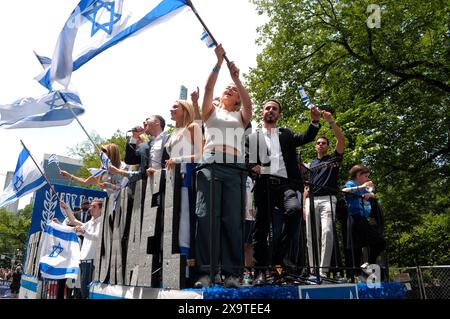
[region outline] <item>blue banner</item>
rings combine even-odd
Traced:
[[[64,214],[60,211],[59,199],[62,199],[72,210],[76,207],[79,207],[84,199],[92,200],[96,198],[105,198],[107,194],[104,191],[86,188],[53,184],[58,196],[54,195],[47,184],[36,192],[30,228],[28,236],[36,232],[43,230],[46,223],[56,217],[61,223],[65,218]]]

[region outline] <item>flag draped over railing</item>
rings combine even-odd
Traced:
[[[69,90],[59,90],[50,92],[36,99],[29,97],[20,99],[11,104],[5,105],[0,105],[0,128],[14,129],[21,128],[33,128],[48,127],[68,125],[74,120],[74,116],[68,107],[70,106],[76,115],[80,115],[85,112],[80,99],[76,92]]]
[[[23,148],[19,156],[15,171],[13,175],[10,183],[6,189],[0,194],[0,207],[13,203],[21,197],[34,191],[38,189],[44,185],[46,181],[33,162],[28,152]]]
[[[106,1],[100,0],[81,0],[68,18],[59,36],[51,61],[51,65],[35,78],[50,91],[55,80],[67,88],[70,82],[71,73],[79,68],[100,53],[130,36],[134,36],[141,31],[166,20],[186,7],[186,0],[135,0],[131,1],[115,0]]]
[[[45,226],[42,239],[41,240],[41,252],[39,260],[39,266],[42,278],[59,279],[69,278],[76,279],[79,273],[80,251],[80,246],[77,235],[74,228],[64,225],[58,224],[52,221]]]

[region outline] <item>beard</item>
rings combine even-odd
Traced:
[[[274,116],[270,115],[264,117],[264,122],[270,124],[272,124],[276,122],[276,120]]]

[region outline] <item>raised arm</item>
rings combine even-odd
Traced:
[[[64,211],[68,219],[71,226],[75,226],[82,225],[82,223],[76,219],[71,209],[61,200],[60,201],[60,205],[61,207]]]
[[[345,146],[345,139],[344,135],[342,131],[337,125],[333,119],[331,113],[324,111],[323,114],[323,118],[328,122],[330,126],[333,130],[337,141],[336,144],[336,150],[339,154],[343,154]]]
[[[212,103],[213,99],[214,92],[214,88],[217,81],[218,75],[224,59],[225,51],[220,43],[215,49],[215,53],[217,57],[217,61],[214,67],[207,80],[205,87],[205,91],[202,106],[202,112],[203,120],[206,122],[214,110],[214,107]]]
[[[199,97],[199,89],[197,85],[197,90],[192,92],[191,95],[191,99],[194,110],[194,120],[201,120],[201,115],[200,113],[198,101]]]
[[[61,170],[60,173],[60,175],[66,178],[70,179],[70,181],[71,181],[84,186],[88,186],[97,184],[97,181],[95,177],[93,176],[91,176],[85,179],[80,177],[75,176],[67,172],[68,171]]]
[[[234,62],[229,62],[228,66],[231,76],[238,90],[242,104],[241,114],[244,126],[245,128],[251,120],[252,116],[252,104],[250,96],[247,90],[241,82],[239,76],[240,70],[236,66]]]

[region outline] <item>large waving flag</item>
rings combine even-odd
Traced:
[[[70,82],[71,73],[100,53],[130,36],[134,36],[141,31],[164,21],[178,13],[186,7],[188,0],[134,0],[130,1],[118,0],[81,0],[66,22],[59,36],[50,66],[43,71],[36,79],[50,91],[55,80],[67,88]]]
[[[76,279],[79,273],[80,251],[80,247],[77,235],[73,227],[58,224],[52,221],[45,226],[42,239],[41,240],[41,252],[39,262],[40,271],[43,278],[56,279],[60,279],[69,278]]]
[[[68,90],[51,91],[37,99],[29,97],[20,99],[9,105],[0,105],[0,128],[14,129],[19,128],[33,128],[57,126],[69,125],[74,119],[74,112],[77,116],[84,113],[84,109],[81,103],[79,96],[74,91]],[[68,108],[70,106],[73,112]]]
[[[12,178],[10,183],[6,189],[0,195],[0,207],[10,204],[16,201],[21,197],[38,189],[44,185],[46,181],[36,166],[33,162],[28,152],[24,147],[19,156],[15,171]]]

